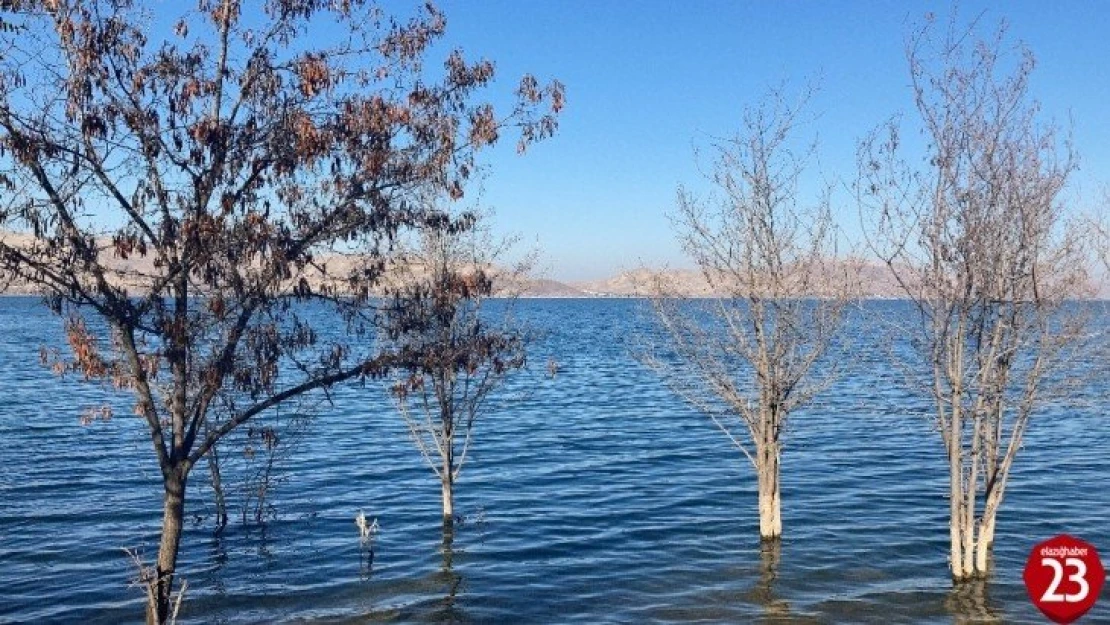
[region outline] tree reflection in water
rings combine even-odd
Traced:
[[[441,545],[442,564],[440,569],[434,576],[436,582],[443,585],[445,594],[439,608],[433,616],[433,620],[440,622],[467,622],[467,617],[457,602],[458,597],[461,593],[463,576],[455,571],[453,566],[456,553],[454,548],[455,528],[453,523],[445,520],[443,527],[443,539]]]
[[[998,605],[992,601],[989,590],[989,577],[966,580],[953,586],[945,601],[945,608],[954,618],[954,622],[958,624],[971,623],[1003,623],[1002,612]]]
[[[763,621],[768,622],[781,622],[790,620],[791,616],[789,603],[777,595],[774,588],[781,559],[782,539],[760,541],[760,555],[759,576],[758,580],[749,593],[750,599],[763,608]]]

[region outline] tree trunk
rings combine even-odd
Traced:
[[[777,443],[764,444],[759,451],[758,482],[759,513],[760,519],[760,535],[762,540],[772,540],[780,538],[782,533],[781,509],[779,452]]]
[[[443,520],[445,524],[453,522],[454,517],[453,508],[453,479],[450,472],[445,472],[442,482]]]
[[[997,509],[987,506],[980,518],[977,519],[963,507],[972,504],[965,500],[959,507],[958,513],[953,515],[951,524],[952,532],[952,573],[953,581],[958,584],[988,576],[996,524]]]
[[[959,409],[954,406],[951,418],[950,428],[947,438],[950,467],[949,473],[950,489],[950,568],[954,582],[958,582],[967,578],[970,571],[965,571],[964,564],[963,549],[964,545],[963,536],[965,531],[963,509],[964,498],[962,477],[963,473],[962,438],[962,427]]]
[[[974,573],[974,525],[967,527],[967,519],[961,504],[957,504],[950,522],[951,542],[951,549],[950,562],[953,581],[957,583],[965,581],[972,578]]]
[[[153,601],[148,605],[146,621],[149,625],[159,625],[169,622],[172,612],[172,590],[183,525],[185,492],[187,473],[180,469],[174,469],[164,481],[164,513],[160,545],[156,569],[157,579],[150,581],[153,585]]]
[[[969,480],[965,487],[965,498],[962,523],[963,551],[962,573],[964,577],[970,578],[975,576],[976,521],[975,513],[976,499],[976,486],[974,481]]]
[[[976,552],[976,570],[982,577],[987,575],[993,543],[996,520],[996,512],[987,510],[984,514],[979,526],[979,531]]]

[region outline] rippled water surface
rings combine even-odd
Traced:
[[[953,594],[947,575],[946,468],[941,440],[925,420],[926,405],[906,394],[880,348],[862,339],[842,381],[795,418],[783,459],[784,538],[779,554],[759,549],[753,475],[741,456],[709,422],[680,401],[629,356],[630,337],[644,334],[643,305],[629,300],[539,300],[522,302],[520,314],[545,335],[531,353],[530,367],[511,382],[512,401],[499,402],[480,423],[474,450],[458,486],[456,509],[465,519],[449,546],[442,545],[438,487],[380,388],[344,388],[292,442],[279,464],[266,526],[233,520],[221,538],[212,536],[212,498],[202,466],[191,477],[180,576],[189,582],[182,617],[187,622],[687,622],[951,622],[986,617],[1008,622],[1042,622],[1021,584],[1021,568],[1033,543],[1063,531],[1081,536],[1110,554],[1110,406],[1107,363],[1095,363],[1104,380],[1079,391],[1073,406],[1048,407],[1034,423],[1014,471],[999,523],[995,573],[989,586]],[[56,378],[38,363],[38,346],[58,343],[61,324],[31,299],[0,299],[0,622],[127,622],[141,619],[142,593],[127,584],[134,571],[123,547],[154,557],[161,505],[159,478],[144,430],[123,401],[102,387]],[[363,561],[353,518],[360,508],[380,522],[372,568]],[[81,409],[108,401],[118,406],[113,420],[79,426]],[[235,444],[225,448],[232,482],[245,462]],[[1110,623],[1110,602],[1104,600],[1087,618]],[[900,314],[899,303],[872,303],[871,312]],[[557,376],[548,377],[547,359],[560,363]]]

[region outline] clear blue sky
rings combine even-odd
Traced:
[[[691,146],[736,129],[741,108],[783,80],[800,87],[807,78],[820,77],[821,91],[812,105],[820,118],[810,130],[819,138],[820,171],[827,177],[851,177],[857,140],[892,114],[909,111],[911,105],[903,46],[910,25],[931,10],[944,20],[951,9],[948,3],[813,1],[617,1],[446,0],[440,3],[448,18],[447,45],[496,61],[501,91],[508,91],[523,72],[560,79],[567,86],[568,102],[557,136],[517,158],[509,141],[489,155],[484,201],[495,209],[497,229],[538,239],[550,277],[568,280],[594,279],[642,264],[684,266],[666,217],[680,183],[698,183]],[[1012,39],[1024,41],[1039,59],[1032,88],[1048,115],[1071,126],[1082,163],[1071,192],[1081,203],[1093,200],[1110,177],[1110,67],[1110,3],[1090,2],[962,2],[959,13],[969,18],[985,10],[985,25],[1007,19]],[[849,233],[859,230],[856,210],[844,193],[835,199],[837,214]],[[410,6],[399,0],[391,5],[404,14]]]

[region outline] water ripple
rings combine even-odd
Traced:
[[[456,506],[465,521],[448,547],[442,543],[437,485],[380,389],[342,389],[281,467],[284,480],[273,494],[278,516],[263,529],[233,522],[221,538],[213,537],[203,466],[192,479],[180,574],[190,582],[183,617],[189,621],[249,623],[482,622],[953,622],[971,614],[1014,622],[1040,621],[1027,599],[1019,576],[1030,545],[1065,530],[1110,550],[1110,489],[1105,489],[1110,428],[1101,409],[1049,410],[1032,426],[999,520],[995,577],[986,588],[954,594],[947,579],[947,487],[942,445],[924,417],[928,405],[906,394],[878,346],[860,341],[850,375],[795,419],[783,458],[784,537],[778,555],[762,550],[756,535],[755,484],[746,461],[707,421],[676,398],[628,356],[629,337],[644,331],[641,303],[631,301],[527,301],[522,314],[546,336],[533,350],[532,363],[559,362],[554,380],[536,365],[511,383],[512,401],[499,403],[482,419],[472,455],[459,483]],[[76,424],[82,408],[111,402],[120,416],[129,414],[128,401],[99,386],[53,377],[31,357],[42,343],[59,344],[59,324],[29,299],[8,298],[0,301],[0,622],[138,622],[143,604],[122,547],[156,550],[160,506],[158,478],[141,426],[127,415],[86,428]],[[361,508],[381,523],[372,570],[364,568],[352,519]],[[1088,406],[1108,406],[1109,384],[1084,390]],[[1091,618],[1109,618],[1102,605]]]

